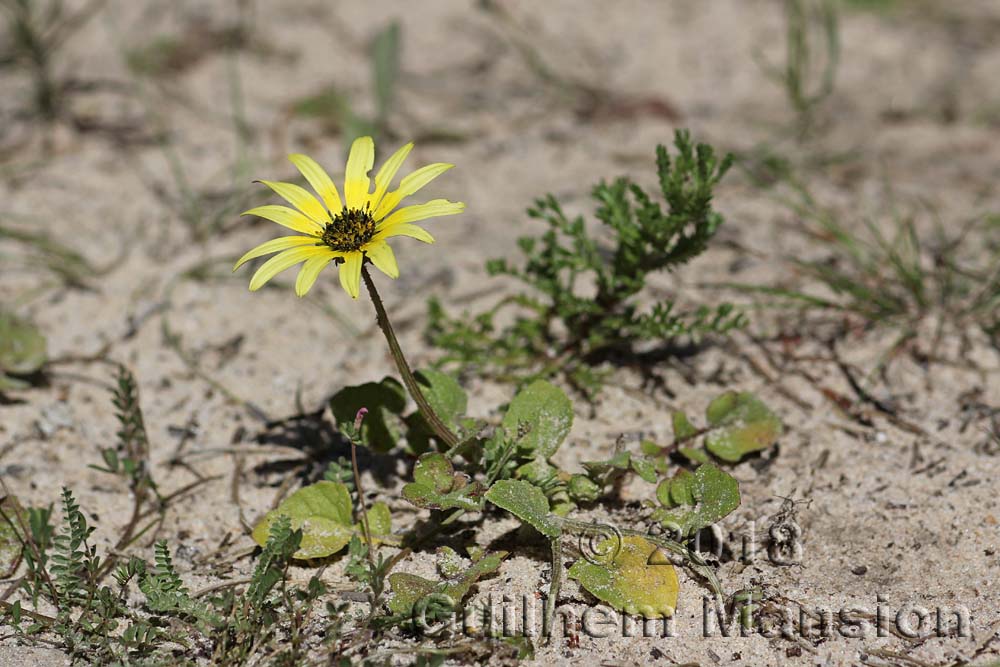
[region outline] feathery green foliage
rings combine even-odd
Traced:
[[[125,367],[120,365],[112,400],[120,426],[117,432],[117,447],[100,450],[105,466],[91,466],[98,470],[121,476],[128,480],[132,490],[138,494],[145,494],[148,490],[157,493],[157,487],[149,472],[149,444],[138,394],[138,386],[132,373]]]
[[[431,300],[426,338],[446,353],[440,363],[466,370],[473,368],[495,377],[528,381],[561,373],[586,392],[592,393],[600,387],[600,376],[593,366],[615,353],[635,353],[641,341],[666,343],[683,336],[697,338],[708,333],[721,333],[742,325],[745,318],[727,303],[714,308],[704,305],[692,312],[678,312],[674,301],[662,301],[645,308],[640,297],[650,274],[675,268],[702,253],[724,219],[712,206],[714,189],[732,165],[732,155],[719,159],[710,145],[693,143],[687,131],[677,131],[675,138],[676,155],[672,157],[663,145],[657,147],[657,172],[666,210],[643,189],[625,177],[595,186],[592,195],[598,204],[594,215],[611,232],[612,244],[608,248],[587,229],[583,216],[570,219],[552,194],[539,200],[527,214],[546,223],[548,230],[540,236],[524,236],[517,241],[526,261],[518,267],[501,258],[487,262],[488,273],[513,277],[531,290],[503,300],[471,320],[450,317],[437,301]],[[498,312],[510,305],[519,309],[512,324],[501,328],[495,322]]]

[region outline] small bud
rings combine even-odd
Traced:
[[[356,414],[354,422],[354,428],[356,432],[360,432],[361,425],[365,417],[368,413],[368,409],[365,407],[361,407]]]

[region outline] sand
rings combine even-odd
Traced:
[[[330,441],[287,422],[301,411],[315,412],[341,387],[395,372],[366,301],[347,299],[330,271],[307,300],[295,299],[290,284],[250,294],[248,269],[226,278],[226,261],[274,235],[275,227],[222,213],[223,231],[195,241],[181,219],[178,189],[156,135],[162,132],[194,190],[263,197],[251,178],[291,178],[286,152],[305,151],[332,167],[345,155],[344,139],[315,120],[292,117],[293,102],[333,82],[363,114],[373,109],[366,42],[396,18],[403,34],[403,73],[390,126],[398,138],[378,147],[380,156],[412,137],[419,141],[408,164],[448,161],[458,165],[426,193],[467,202],[465,215],[432,221],[433,247],[402,239],[396,246],[403,276],[378,282],[414,366],[431,362],[437,353],[421,338],[427,296],[437,296],[455,312],[485,307],[484,289],[513,290],[485,276],[483,261],[494,256],[517,257],[515,237],[539,229],[523,212],[535,197],[552,191],[572,213],[591,211],[588,192],[594,182],[624,174],[651,186],[653,147],[682,126],[721,150],[743,153],[771,144],[802,166],[799,174],[845,223],[859,230],[866,217],[887,226],[888,189],[925,232],[937,221],[951,229],[980,214],[1000,210],[1000,95],[994,81],[1000,58],[1000,6],[993,2],[903,3],[895,12],[845,11],[835,93],[818,110],[816,133],[801,143],[794,139],[795,116],[778,85],[757,64],[783,58],[784,24],[780,1],[502,2],[514,28],[474,5],[456,1],[331,3],[281,1],[256,3],[250,42],[233,55],[202,41],[189,63],[137,91],[121,54],[153,38],[231,25],[236,13],[228,3],[112,2],[68,42],[58,74],[122,86],[75,94],[69,105],[76,116],[133,127],[132,134],[80,130],[64,119],[48,129],[20,112],[29,94],[27,78],[13,69],[0,70],[2,113],[11,120],[0,134],[0,223],[50,234],[108,271],[81,288],[54,287],[51,274],[25,263],[22,247],[4,243],[0,302],[7,304],[40,287],[20,309],[45,331],[52,360],[44,383],[0,406],[1,472],[9,490],[27,504],[50,504],[66,485],[98,527],[94,542],[107,549],[127,520],[132,501],[123,482],[92,469],[118,427],[108,395],[115,361],[129,365],[139,382],[156,480],[168,491],[195,481],[193,470],[168,464],[178,451],[208,482],[172,503],[156,536],[173,544],[179,569],[193,589],[247,574],[253,560],[239,555],[254,546],[245,529],[271,507],[278,493],[322,474],[326,455],[309,440]],[[556,460],[568,470],[608,455],[619,435],[669,442],[671,409],[697,414],[724,388],[757,392],[787,424],[778,446],[730,469],[741,485],[743,505],[720,525],[737,555],[724,554],[717,573],[727,591],[756,587],[814,610],[916,619],[914,607],[969,614],[962,635],[908,639],[867,627],[861,636],[704,636],[704,587],[685,571],[671,637],[636,637],[599,621],[536,645],[536,664],[907,665],[987,664],[998,659],[1000,549],[997,445],[985,433],[1000,408],[1000,355],[975,331],[965,352],[954,328],[932,351],[932,323],[923,328],[912,349],[975,362],[920,364],[901,353],[869,391],[896,406],[894,419],[859,400],[836,365],[822,360],[837,319],[751,311],[752,327],[689,358],[656,366],[662,386],[645,386],[635,369],[619,368],[593,407],[577,397],[574,428]],[[728,219],[716,246],[680,271],[653,281],[659,294],[676,294],[682,303],[749,298],[707,286],[725,281],[772,284],[798,280],[787,259],[828,257],[830,247],[800,233],[805,224],[738,167],[717,190],[716,204]],[[516,551],[472,596],[515,605],[548,589],[545,544],[493,512],[474,541]],[[761,551],[782,508],[794,513],[802,548],[793,564],[777,564],[761,553],[740,563],[739,540],[755,532]],[[877,365],[893,333],[852,323],[834,348],[862,376]],[[578,95],[545,80],[515,44],[530,42],[561,79],[612,92],[619,104],[586,114]],[[230,99],[234,67],[241,85],[252,171],[231,177],[237,158]],[[512,387],[468,377],[470,414],[494,419]],[[6,641],[0,647],[0,663],[16,665],[65,664],[63,652]],[[422,517],[397,494],[410,463],[401,461],[377,497],[389,503],[400,531]],[[624,488],[622,502],[591,517],[635,522],[635,502],[651,497],[653,488],[638,482]],[[570,581],[560,603],[581,616],[597,603]],[[781,331],[798,337],[787,346],[799,360],[782,360],[779,343],[754,344]],[[210,259],[221,279],[197,282],[180,276]],[[198,362],[198,374],[167,344],[165,325]],[[432,558],[410,558],[398,570],[430,574]],[[849,397],[854,417],[829,400],[830,391]],[[332,585],[345,579],[337,562],[323,575]],[[150,538],[131,550],[151,559]],[[393,633],[381,648],[408,645]],[[419,140],[448,133],[453,141]]]

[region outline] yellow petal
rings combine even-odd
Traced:
[[[302,154],[292,154],[288,157],[324,202],[328,211],[334,215],[339,214],[343,207],[337,188],[328,174],[322,167],[311,158]]]
[[[287,236],[274,239],[259,245],[252,249],[240,258],[232,270],[235,271],[246,262],[252,259],[275,252],[299,246],[319,244],[317,237],[305,236]]]
[[[263,264],[252,277],[249,288],[252,291],[256,291],[275,276],[290,267],[313,257],[323,256],[333,254],[329,248],[321,247],[300,247],[287,250],[273,257]]]
[[[401,180],[399,188],[384,197],[375,211],[374,218],[380,220],[397,206],[404,197],[414,194],[439,175],[452,168],[455,165],[444,163],[435,163],[421,168],[409,174]]]
[[[396,174],[413,147],[412,142],[403,146],[394,153],[381,167],[375,177],[375,189],[370,199],[372,211],[377,209],[379,204]]]
[[[408,206],[395,211],[385,219],[378,223],[377,229],[387,229],[398,224],[409,223],[430,218],[457,214],[462,212],[465,207],[464,203],[458,202],[450,202],[444,199],[438,199],[423,204]]]
[[[355,209],[362,209],[368,201],[370,182],[368,174],[374,164],[374,143],[370,136],[356,138],[351,147],[346,167],[345,180],[345,197],[348,208]]]
[[[352,252],[344,254],[344,260],[339,269],[339,273],[340,281],[342,286],[352,298],[358,298],[360,291],[361,272],[363,260],[363,254],[360,252]]]
[[[275,205],[265,205],[246,211],[240,215],[256,215],[286,227],[295,231],[319,237],[323,233],[323,228],[300,212],[285,206]]]
[[[260,182],[266,185],[316,223],[321,228],[331,220],[323,205],[311,194],[300,186],[289,183],[261,180]]]
[[[372,241],[382,240],[397,236],[407,236],[429,244],[434,242],[432,235],[422,228],[416,225],[405,223],[394,225],[377,233]]]
[[[394,279],[399,277],[399,269],[393,252],[390,246],[384,241],[374,241],[364,248],[365,253],[374,265],[389,277]]]
[[[297,277],[295,287],[296,294],[300,297],[305,296],[311,288],[317,279],[320,273],[334,258],[334,254],[329,254],[324,256],[313,257],[305,261]]]

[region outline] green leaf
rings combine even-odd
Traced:
[[[22,526],[28,526],[28,514],[14,495],[6,495],[0,502],[0,509],[2,513],[0,517],[0,578],[7,578],[12,577],[20,561],[25,537],[22,533]]]
[[[434,411],[446,426],[454,432],[461,431],[460,427],[467,423],[464,417],[467,407],[467,396],[457,381],[449,375],[433,370],[421,370],[414,374],[426,399]],[[430,450],[432,439],[436,439],[435,434],[419,411],[415,411],[406,417],[406,423],[408,427],[407,440],[410,450],[414,453],[421,453]]]
[[[693,437],[698,434],[698,430],[692,425],[687,416],[683,411],[674,411],[672,414],[672,421],[674,436],[675,440],[681,440]]]
[[[409,616],[413,615],[415,606],[422,601],[430,601],[431,596],[447,598],[449,605],[454,609],[467,595],[473,584],[483,577],[496,571],[509,552],[501,551],[483,556],[457,577],[440,581],[434,581],[408,573],[394,573],[388,577],[394,595],[387,604],[394,615]]]
[[[600,496],[601,488],[586,475],[574,474],[570,479],[567,489],[569,495],[573,500],[581,502],[593,502]]]
[[[477,561],[456,580],[449,581],[444,589],[444,593],[450,597],[457,603],[464,599],[473,584],[481,578],[498,570],[502,562],[509,553],[505,551],[499,551],[484,556]]]
[[[485,498],[492,503],[513,514],[522,521],[531,525],[548,538],[553,539],[558,538],[561,533],[561,522],[558,517],[551,514],[548,501],[543,491],[529,482],[522,480],[499,480],[486,493]]]
[[[47,358],[47,344],[45,338],[36,326],[7,312],[0,311],[0,377],[8,389],[23,388],[25,383],[9,375],[28,375],[41,369]]]
[[[581,558],[568,571],[568,575],[598,599],[627,614],[640,614],[646,618],[658,618],[672,616],[675,612],[679,587],[676,571],[657,546],[639,536],[627,536],[622,538],[610,537],[597,547],[597,553],[616,553],[610,563],[595,563]]]
[[[656,471],[653,463],[641,457],[632,456],[630,461],[632,470],[641,478],[648,483],[656,483],[657,478]]]
[[[7,376],[0,372],[0,392],[5,391],[11,391],[28,389],[31,385],[29,382],[15,378]]]
[[[663,448],[651,440],[642,440],[640,443],[640,450],[643,455],[653,457],[661,456]]]
[[[421,456],[416,463],[413,474],[414,481],[405,485],[402,490],[403,496],[410,502],[419,507],[434,509],[450,509],[457,508],[472,511],[480,509],[483,486],[477,481],[470,482],[468,477],[461,473],[456,473],[450,461],[444,454],[433,452]]]
[[[376,536],[381,535],[388,535],[392,533],[391,522],[391,515],[389,507],[385,503],[377,502],[367,509],[366,514],[369,528],[372,534]]]
[[[702,448],[681,447],[677,451],[686,458],[694,463],[701,464],[706,463],[710,463],[712,459]]]
[[[448,546],[442,545],[435,550],[438,556],[436,566],[439,574],[447,578],[453,578],[459,576],[463,570],[462,558],[455,550]]]
[[[446,425],[453,430],[459,425],[459,420],[465,413],[467,409],[467,395],[456,379],[449,375],[435,370],[426,369],[419,371],[415,374],[425,396],[432,408]]]
[[[374,451],[385,452],[390,450],[396,445],[400,434],[399,417],[405,409],[406,401],[406,394],[402,384],[390,377],[385,377],[378,383],[372,382],[345,387],[336,393],[330,400],[331,410],[338,425],[353,425],[357,412],[362,408],[367,408],[368,412],[361,426],[361,442]]]
[[[644,452],[653,452],[648,456],[639,456],[626,450],[622,450],[606,461],[592,461],[584,462],[583,465],[592,476],[603,475],[616,470],[624,471],[631,470],[649,483],[656,483],[658,473],[666,472],[670,462],[662,454],[662,449],[653,443],[647,441],[639,445]],[[609,480],[605,479],[605,484]]]
[[[782,421],[762,402],[750,392],[739,393],[730,391],[721,395],[711,402],[706,411],[706,416],[711,429],[706,436],[705,444],[709,452],[724,461],[733,462],[739,461],[744,455],[770,447],[783,432]]]
[[[403,572],[390,574],[388,579],[394,595],[388,602],[389,609],[396,615],[405,616],[410,616],[415,605],[422,599],[432,594],[439,583],[420,576]]]
[[[502,421],[502,427],[512,434],[519,434],[526,432],[520,440],[519,449],[522,454],[545,460],[554,454],[570,432],[573,419],[572,403],[562,390],[547,381],[539,380],[530,384],[514,397]]]
[[[652,517],[681,537],[686,537],[722,519],[739,506],[740,498],[738,483],[732,476],[712,464],[703,464],[693,474],[682,468],[673,478],[662,481],[656,491],[657,498],[664,507],[655,511]]]
[[[272,523],[282,515],[289,517],[292,530],[302,530],[302,537],[300,546],[293,556],[298,559],[322,558],[339,552],[346,546],[356,531],[352,519],[352,504],[348,488],[342,483],[326,481],[321,481],[300,489],[289,496],[274,510],[266,514],[253,530],[252,537],[257,544],[264,546],[267,542]]]

